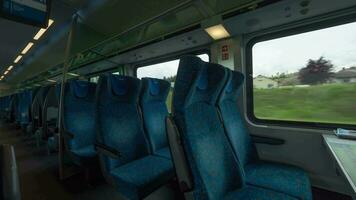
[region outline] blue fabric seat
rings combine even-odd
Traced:
[[[16,122],[18,117],[18,96],[20,95],[16,94],[12,94],[14,95],[11,95],[11,98],[9,108],[9,112],[8,119],[6,119],[10,122]]]
[[[241,73],[229,70],[229,77],[223,90],[219,98],[218,105],[222,121],[224,125],[226,133],[237,157],[240,163],[243,168],[247,183],[256,186],[284,193],[299,199],[307,200],[312,199],[310,182],[306,172],[300,168],[283,164],[262,161],[258,158],[258,154],[242,118],[238,108],[238,102],[239,89],[243,83],[244,77]]]
[[[170,90],[170,83],[166,81],[158,79],[150,78],[142,78],[142,89],[140,97],[140,105],[142,113],[144,125],[144,128],[148,137],[151,149],[151,152],[155,155],[161,156],[166,158],[171,159],[171,156],[168,147],[165,123],[165,119],[168,115],[168,111],[167,107],[166,102],[167,97]]]
[[[85,165],[89,162],[96,162],[96,152],[94,149],[96,131],[95,128],[95,114],[96,110],[95,103],[95,98],[96,84],[87,81],[73,80],[66,84],[65,90],[63,112],[63,124],[65,139],[65,144],[67,151],[71,157],[74,162],[78,165]]]
[[[34,98],[31,107],[31,114],[33,125],[33,129],[36,130],[40,127],[42,127],[42,114],[43,106],[45,99],[45,98],[50,87],[48,86],[44,86],[39,89]]]
[[[96,156],[96,153],[94,145],[88,145],[84,147],[71,150],[71,152],[76,156],[84,158],[82,159],[94,157]]]
[[[265,189],[260,187],[256,187],[248,185],[246,185],[246,186],[240,189],[230,192],[225,196],[224,200],[274,200],[296,200],[298,199],[291,196],[288,196],[282,193],[278,193],[271,190]]]
[[[21,93],[19,93],[18,112],[18,121],[20,125],[24,128],[30,123],[30,110],[32,103],[32,91],[28,90],[26,90]]]
[[[157,156],[147,156],[140,159],[130,162],[111,171],[111,173],[115,178],[116,183],[119,185],[124,185],[126,189],[120,190],[123,194],[131,199],[136,199],[138,193],[142,197],[149,195],[151,192],[160,186],[162,182],[167,182],[171,178],[172,174],[172,166],[171,161],[167,159],[163,159]]]
[[[171,159],[171,155],[169,147],[164,147],[166,148],[162,148],[156,151],[155,150],[155,155],[170,159]]]
[[[141,118],[139,111],[138,102],[141,85],[140,80],[133,77],[114,75],[105,75],[100,77],[97,92],[97,111],[98,109],[97,118],[97,141],[101,148],[104,146],[106,151],[98,151],[103,174],[107,181],[118,188],[121,194],[130,199],[141,199],[152,192],[160,186],[164,184],[174,176],[173,166],[170,160],[157,156],[151,155],[149,151],[149,146],[143,130]],[[104,153],[107,151],[113,152],[110,154]],[[118,156],[112,156],[113,153]]]
[[[5,119],[10,114],[9,112],[10,110],[11,96],[6,96],[2,98],[2,115],[1,117]]]
[[[245,166],[246,181],[248,184],[285,193],[298,199],[307,200],[312,200],[311,188],[308,177],[305,171],[297,167],[284,164],[268,162],[266,161],[257,161],[259,162],[254,162]]]
[[[212,200],[225,199],[246,199],[269,199],[294,199],[293,197],[274,191],[246,185],[244,179],[242,170],[235,156],[226,136],[216,108],[217,99],[227,79],[227,70],[220,65],[205,63],[198,58],[189,56],[181,58],[176,79],[173,100],[173,113],[174,121],[179,132],[193,178],[194,185],[192,193],[195,199],[208,199]]]

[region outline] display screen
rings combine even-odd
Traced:
[[[43,27],[43,28],[47,27],[48,23],[50,7],[50,0],[0,0],[0,16],[15,21],[36,26]]]

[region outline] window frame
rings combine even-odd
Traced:
[[[271,125],[284,127],[299,128],[319,129],[326,130],[333,130],[337,128],[356,129],[356,124],[327,123],[323,122],[309,122],[284,120],[266,119],[261,119],[255,116],[254,111],[253,83],[253,57],[252,53],[254,45],[260,42],[281,38],[314,31],[320,30],[350,23],[356,22],[356,15],[347,16],[339,17],[332,19],[320,21],[283,30],[279,30],[265,34],[261,34],[253,37],[248,40],[245,46],[246,74],[246,112],[248,120],[257,125]]]

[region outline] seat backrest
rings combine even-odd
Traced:
[[[43,137],[46,138],[49,136],[48,127],[48,126],[50,122],[54,122],[56,125],[57,127],[58,115],[58,108],[59,104],[58,99],[56,95],[56,85],[55,87],[54,85],[50,87],[48,91],[43,104],[42,115],[42,121],[43,133]]]
[[[152,153],[154,153],[158,150],[164,148],[168,146],[165,125],[165,118],[167,117],[168,113],[166,102],[167,96],[170,90],[170,83],[166,81],[158,79],[150,78],[142,78],[142,87],[140,97],[140,105],[142,113],[144,125],[144,128],[147,134],[151,147]]]
[[[12,121],[16,120],[18,107],[17,104],[18,106],[18,95],[16,94],[14,94],[12,95],[11,96],[10,104],[9,108],[9,112],[8,119],[10,122],[14,122]]]
[[[63,129],[74,135],[73,139],[66,140],[66,147],[70,150],[80,149],[89,145],[94,145],[95,141],[95,114],[96,110],[95,105],[95,96],[96,84],[86,81],[72,80],[66,84],[64,99],[63,110]]]
[[[43,86],[45,87],[41,87],[37,92],[33,100],[33,102],[31,108],[31,114],[32,120],[36,122],[37,123],[36,126],[42,126],[42,111],[45,98],[50,87],[48,86]]]
[[[100,77],[97,89],[97,140],[98,142],[116,150],[121,153],[122,156],[120,160],[113,159],[100,155],[100,159],[103,165],[104,174],[115,168],[124,164],[142,157],[148,154],[148,149],[147,142],[144,135],[141,119],[138,109],[138,99],[141,85],[139,79],[132,77],[117,75],[104,75]]]
[[[11,99],[11,96],[5,96],[7,97],[3,97],[3,111],[7,113],[8,112],[9,112],[10,103]]]
[[[19,105],[20,123],[20,124],[25,125],[29,123],[30,121],[30,110],[32,102],[32,91],[30,90],[26,90],[21,93],[20,92]]]
[[[174,120],[179,131],[193,177],[194,183],[194,197],[197,199],[223,199],[225,194],[242,186],[243,182],[242,171],[240,166],[233,153],[232,149],[224,132],[215,104],[227,77],[227,69],[217,64],[206,63],[195,57],[185,57],[180,60],[175,86],[173,99],[174,113]]]
[[[15,103],[16,103],[15,108],[16,106],[15,113],[15,121],[16,123],[20,123],[21,121],[21,109],[22,93],[20,92],[21,93],[17,93],[16,96],[17,97]]]
[[[252,160],[257,159],[257,154],[256,149],[252,142],[252,140],[246,127],[244,124],[244,121],[238,107],[238,102],[239,90],[244,80],[244,75],[239,72],[229,70],[229,76],[223,89],[220,95],[218,102],[218,107],[223,125],[224,125],[225,131],[227,135],[237,157],[241,164],[241,165],[245,166],[248,162]]]
[[[4,113],[8,114],[10,105],[11,96],[6,96],[5,98],[4,96],[3,109]]]

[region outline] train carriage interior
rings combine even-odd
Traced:
[[[0,200],[96,200],[100,199],[127,200],[316,200],[356,200],[356,0],[139,0],[133,1],[99,0],[0,0]]]

